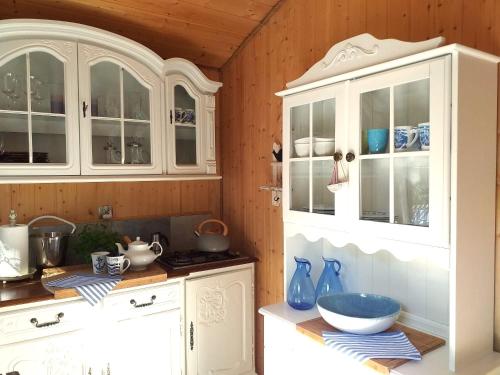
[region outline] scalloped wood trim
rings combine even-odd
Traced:
[[[370,34],[365,33],[343,41],[334,45],[321,60],[312,66],[306,73],[296,80],[287,83],[287,87],[291,88],[362,68],[431,49],[441,46],[445,41],[445,37],[438,37],[428,40],[414,43],[391,39],[379,40]]]

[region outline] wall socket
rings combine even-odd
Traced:
[[[113,218],[113,212],[112,205],[104,205],[98,207],[98,214],[100,219],[105,220],[109,220]]]

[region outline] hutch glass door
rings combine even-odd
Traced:
[[[352,133],[356,139],[354,148],[358,157],[359,198],[356,204],[358,221],[365,222],[398,224],[402,226],[429,228],[441,225],[443,214],[442,206],[445,199],[444,192],[447,188],[443,167],[449,158],[443,140],[443,135],[448,126],[445,114],[444,64],[442,60],[401,69],[362,79],[353,83],[352,103],[353,107],[354,125]],[[404,230],[395,232],[405,236],[409,233]]]
[[[175,144],[175,164],[180,167],[187,166],[195,166],[198,164],[197,145],[197,104],[195,98],[191,96],[184,86],[180,84],[176,84],[173,91],[174,107]]]
[[[336,194],[329,190],[328,186],[334,183],[334,154],[339,144],[339,111],[342,101],[337,87],[328,87],[312,93],[308,93],[289,99],[286,108],[289,126],[288,158],[289,178],[288,199],[288,207],[290,211],[312,213],[332,216],[336,215]]]

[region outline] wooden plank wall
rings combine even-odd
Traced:
[[[0,225],[7,222],[8,213],[11,208],[17,211],[20,222],[25,223],[36,216],[52,214],[78,222],[91,222],[97,220],[97,207],[106,204],[113,204],[115,219],[144,218],[209,213],[216,217],[221,217],[221,180],[137,182],[70,183],[58,184],[1,184],[0,176]],[[216,136],[217,160],[220,160],[219,133],[220,99],[219,92],[216,96]],[[210,79],[220,81],[220,70],[208,68],[201,69]]]
[[[282,124],[281,101],[274,93],[285,88],[285,83],[297,78],[324,55],[332,45],[344,39],[367,31],[379,38],[394,38],[411,41],[418,41],[441,35],[450,43],[457,42],[482,50],[500,55],[500,0],[284,0],[283,4],[268,21],[222,69],[223,82],[221,131],[223,180],[223,216],[233,232],[233,239],[261,259],[256,268],[256,307],[283,301],[283,274],[282,229],[280,209],[271,206],[270,192],[260,192],[257,187],[270,181],[271,148],[274,139],[281,139]],[[257,347],[256,361],[259,374],[263,374],[263,320],[258,316],[256,325]],[[496,341],[500,345],[500,304],[497,314]],[[497,292],[500,298],[500,278],[497,278]],[[500,205],[497,210],[500,219]]]

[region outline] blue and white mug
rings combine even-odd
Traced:
[[[93,270],[94,274],[102,274],[106,272],[106,258],[110,253],[106,251],[97,251],[99,252],[95,252],[91,253],[91,255]]]
[[[419,130],[411,126],[396,126],[394,129],[394,146],[395,152],[405,151],[412,147],[416,143],[419,138]]]
[[[118,255],[120,256],[107,256],[106,258],[108,273],[110,275],[119,275],[123,273],[129,268],[131,263],[130,260],[123,255]]]
[[[426,123],[422,123],[418,124],[418,129],[420,142],[421,146],[421,150],[429,150],[430,148],[430,125],[427,121]]]

